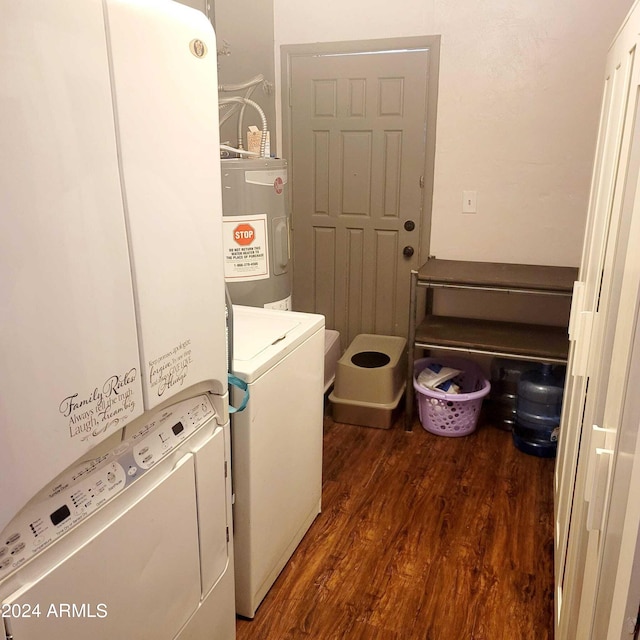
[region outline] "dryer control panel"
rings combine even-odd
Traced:
[[[77,464],[67,470],[41,491],[25,506],[0,535],[0,582],[10,574],[84,520],[148,471],[161,460],[173,451],[191,435],[216,415],[209,396],[203,395],[176,404],[158,412],[140,428],[135,429],[132,435],[104,455]]]

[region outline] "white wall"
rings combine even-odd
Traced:
[[[441,34],[441,47],[432,228],[430,253],[441,258],[578,266],[580,260],[603,84],[604,63],[608,47],[633,0],[491,0],[482,3],[445,0],[274,0],[274,25],[276,61],[284,44]],[[462,190],[477,190],[478,214],[462,214]]]

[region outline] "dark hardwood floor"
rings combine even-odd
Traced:
[[[323,640],[550,640],[553,636],[553,461],[529,456],[513,448],[510,434],[482,422],[474,434],[459,439],[429,435],[416,420],[413,432],[405,432],[400,419],[390,431],[335,423],[327,416],[324,431],[323,509],[259,608],[254,620],[237,620],[237,640],[282,640],[304,638]]]

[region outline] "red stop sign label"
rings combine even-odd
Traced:
[[[246,223],[241,223],[234,229],[233,236],[234,241],[238,244],[242,246],[246,246],[251,244],[255,238],[255,230],[250,224]]]

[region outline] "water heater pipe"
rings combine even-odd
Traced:
[[[264,76],[260,74],[242,83],[230,84],[221,84],[217,87],[219,92],[235,92],[247,89],[246,93],[241,97],[250,98],[256,87],[260,82],[264,82]],[[237,129],[237,148],[243,149],[243,122],[246,104],[242,104],[238,118]],[[238,104],[233,104],[230,110],[221,119],[220,126],[232,115],[237,111]]]
[[[248,156],[261,157],[259,153],[239,148],[234,147],[224,144],[220,144],[220,149],[224,151],[234,152],[244,156]]]
[[[218,85],[218,91],[222,93],[227,92],[235,92],[247,89],[247,91],[243,97],[248,100],[258,84],[263,83],[263,89],[266,89],[266,83],[263,74],[259,74],[246,81],[240,83],[230,84],[222,84]],[[237,133],[237,145],[238,149],[243,149],[243,125],[244,113],[246,108],[246,104],[242,104],[238,118]],[[220,127],[237,111],[237,104],[233,104],[232,108],[220,118]]]
[[[221,84],[217,87],[219,92],[234,92],[239,91],[253,87],[260,83],[264,81],[264,77],[261,73],[253,78],[242,83],[234,84]]]
[[[231,97],[227,98],[223,98],[219,100],[219,104],[222,105],[232,103],[237,103],[252,106],[258,113],[262,121],[262,131],[260,147],[260,156],[265,157],[266,142],[268,126],[265,113],[257,103],[247,98],[239,97]]]

